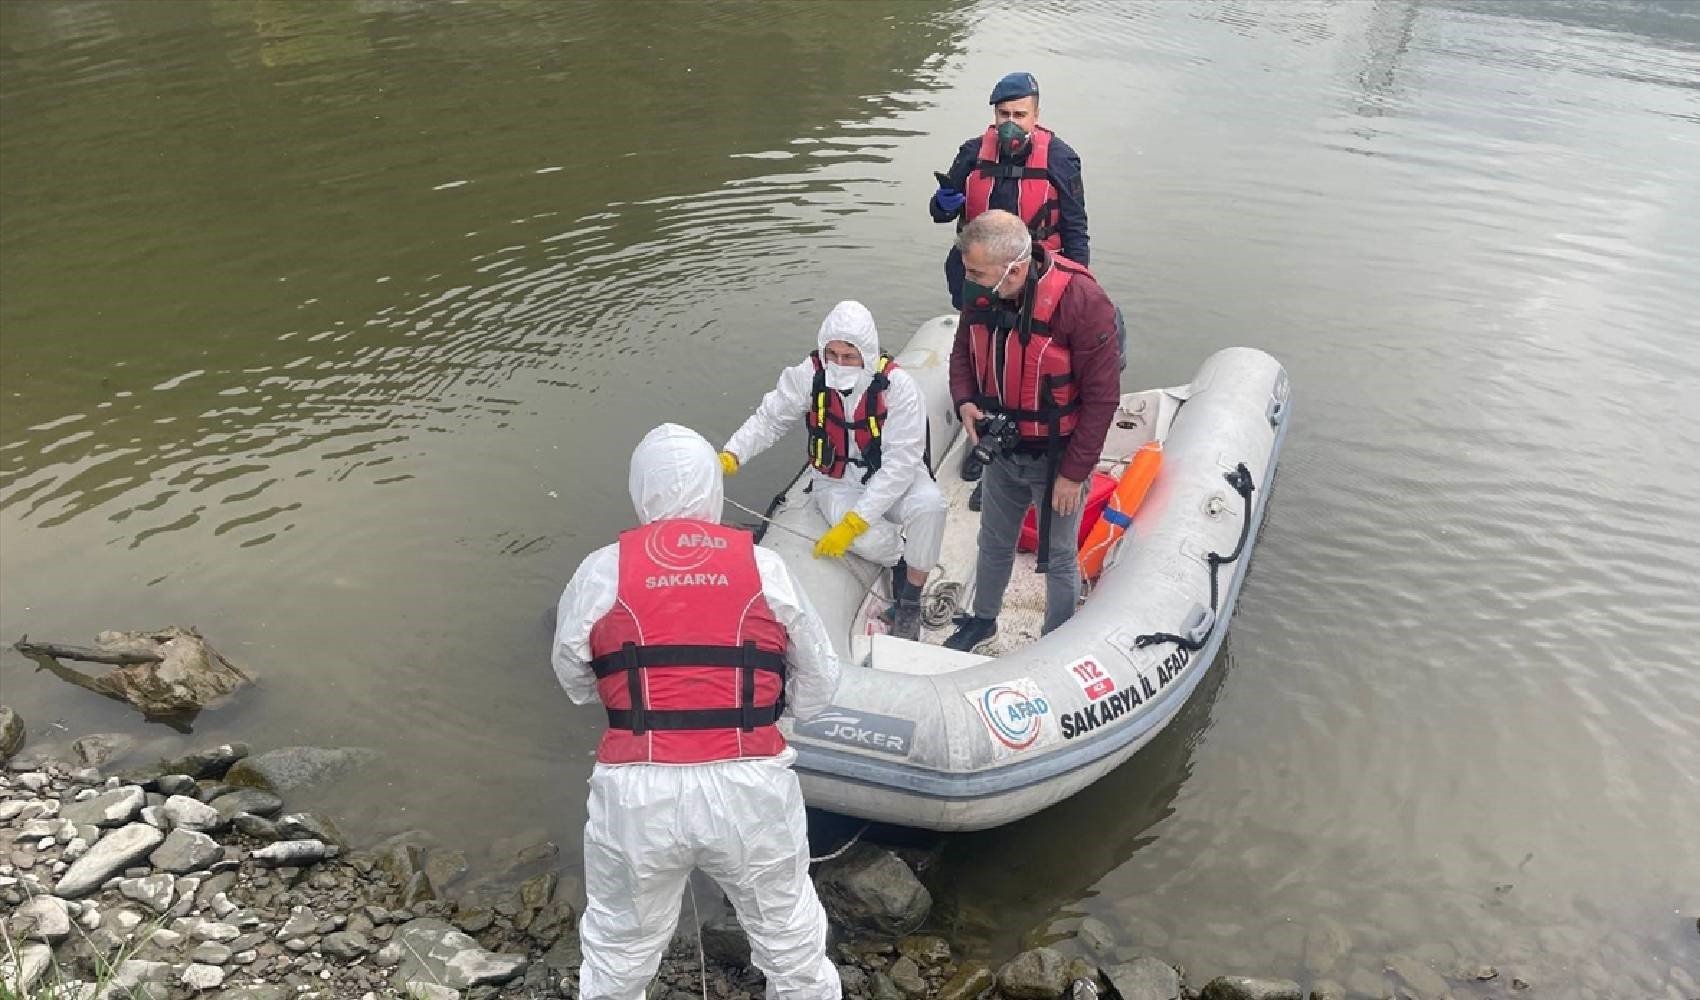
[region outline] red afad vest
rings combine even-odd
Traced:
[[[995,305],[992,309],[965,308],[963,317],[969,326],[970,348],[982,408],[1000,410],[1015,418],[1021,437],[1042,442],[1051,437],[1053,426],[1056,438],[1066,438],[1076,426],[1078,404],[1070,351],[1050,337],[1050,323],[1065,290],[1076,275],[1091,276],[1087,269],[1055,254],[1035,253],[1033,269],[1045,268],[1041,276],[1027,285],[1021,311],[1014,314]]]
[[[861,480],[865,484],[881,466],[881,440],[887,413],[884,396],[890,381],[890,373],[898,367],[889,355],[881,354],[869,384],[858,402],[853,419],[845,420],[842,396],[827,385],[824,366],[817,350],[810,354],[815,370],[809,408],[806,414],[808,462],[814,469],[834,479],[841,478],[851,463],[865,468]],[[851,460],[849,446],[852,433],[860,458]]]
[[[600,698],[610,721],[597,753],[600,763],[691,764],[780,754],[786,744],[775,724],[782,710],[787,634],[766,603],[750,533],[697,519],[662,519],[620,535],[618,597],[612,609],[591,627],[590,645]]]
[[[1013,212],[1025,221],[1035,242],[1053,253],[1061,251],[1060,220],[1060,204],[1048,171],[1048,153],[1052,132],[1041,126],[1035,126],[1031,133],[1030,146],[1024,163],[999,163],[996,127],[988,127],[982,138],[977,161],[965,180],[965,201],[962,217],[963,225],[988,210],[996,181],[1005,177],[1019,178],[1018,203]]]

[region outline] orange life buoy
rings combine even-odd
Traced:
[[[1161,467],[1162,459],[1162,444],[1154,439],[1141,446],[1122,475],[1108,504],[1080,551],[1079,562],[1082,575],[1089,580],[1097,578],[1109,553],[1131,524],[1131,518],[1138,509]]]

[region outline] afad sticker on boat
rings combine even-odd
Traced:
[[[1030,678],[1023,677],[963,694],[985,722],[992,739],[994,758],[1001,759],[1053,743],[1057,737],[1057,727],[1050,706],[1039,685]]]

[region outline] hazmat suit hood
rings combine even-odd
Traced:
[[[823,351],[832,340],[840,340],[850,344],[858,350],[862,357],[864,376],[871,375],[878,361],[880,351],[877,331],[872,314],[863,304],[850,299],[839,303],[830,311],[820,326],[817,341],[817,348]]]
[[[669,518],[690,518],[716,523],[721,521],[723,502],[723,474],[716,451],[703,437],[691,429],[671,423],[665,423],[650,431],[635,448],[630,463],[629,492],[641,524]]]

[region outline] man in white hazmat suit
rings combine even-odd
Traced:
[[[687,428],[665,423],[645,436],[632,454],[629,486],[640,524],[582,561],[560,599],[552,666],[574,703],[602,702],[610,719],[592,772],[584,846],[587,903],[580,927],[583,955],[579,991],[582,1000],[642,1000],[676,925],[689,874],[700,868],[724,889],[751,941],[752,962],[766,975],[769,1000],[838,1000],[842,992],[836,968],[826,955],[827,920],[809,876],[804,806],[790,750],[775,724],[782,710],[804,720],[826,708],[838,684],[838,663],[823,625],[796,580],[775,552],[755,546],[749,532],[721,525],[722,472],[711,444]]]
[[[831,527],[819,540],[813,553],[818,557],[840,557],[848,550],[876,564],[893,568],[891,634],[913,640],[920,636],[920,593],[939,556],[948,509],[925,461],[928,431],[925,404],[919,385],[880,350],[873,316],[860,302],[838,302],[819,327],[816,352],[782,371],[775,387],[726,444],[719,458],[728,475],[772,445],[802,417],[807,423],[812,498]]]

